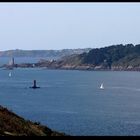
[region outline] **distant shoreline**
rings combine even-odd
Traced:
[[[34,68],[32,69],[37,68],[41,68],[45,70],[70,70],[85,71],[133,71],[140,72],[140,68],[136,68],[128,69],[125,68],[119,69],[120,68],[116,69],[118,68],[114,69],[110,69],[106,68],[108,69],[103,68],[105,69],[100,68],[102,69],[98,69],[90,68],[92,69],[80,68],[75,68],[71,67],[67,68],[63,67],[53,67],[39,66],[31,66],[34,64],[31,63],[25,63],[21,64],[15,64],[17,65],[12,68],[12,69],[8,67],[5,65],[1,66],[0,68],[3,68],[5,70],[10,70],[18,68],[24,68],[22,69],[27,68]],[[33,63],[35,64],[37,63]]]

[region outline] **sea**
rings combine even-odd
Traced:
[[[140,135],[140,72],[112,71],[89,71],[67,70],[49,70],[42,68],[16,68],[13,70],[5,70],[1,68],[0,71],[0,105],[5,107],[28,120],[40,123],[47,126],[53,130],[66,133],[66,134],[74,136],[134,136]],[[37,85],[41,87],[37,89],[28,88],[33,85],[33,80],[37,80]],[[100,86],[103,82],[104,89],[100,89]],[[9,77],[9,72],[11,72],[11,77]]]

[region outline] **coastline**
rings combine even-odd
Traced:
[[[12,68],[10,68],[5,65],[4,65],[0,67],[1,69],[3,68],[5,70],[11,70],[15,68],[43,68],[45,70],[71,70],[86,71],[131,71],[140,72],[140,67],[136,67],[135,69],[135,67],[130,69],[131,68],[122,68],[124,67],[118,68],[109,68],[111,69],[107,68],[94,68],[96,67],[87,68],[87,66],[83,67],[82,65],[82,67],[78,66],[78,67],[71,66],[67,67],[63,66],[58,67],[57,65],[57,67],[53,66],[47,66],[49,67],[43,66],[32,66],[32,64],[15,64],[17,65]]]

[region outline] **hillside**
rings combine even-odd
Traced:
[[[87,53],[80,55],[80,59],[82,60],[82,64],[91,64],[95,66],[101,66],[101,68],[114,69],[125,69],[123,70],[130,69],[139,69],[140,65],[140,46],[139,44],[134,46],[133,44],[129,44],[125,45],[119,44],[121,45],[113,45],[108,47],[97,49],[93,49],[88,53]]]
[[[87,48],[85,49],[70,49],[54,50],[18,50],[20,49],[12,50],[4,51],[0,51],[0,57],[39,57],[46,58],[44,57],[51,58],[57,58],[55,59],[60,58],[68,55],[75,54],[80,54],[84,52],[87,52],[91,49]]]
[[[43,64],[44,63],[45,66],[49,68],[69,69],[76,69],[95,70],[140,70],[140,46],[139,44],[134,46],[133,44],[128,44],[124,45],[120,44],[118,45],[114,45],[102,48],[97,48],[90,50],[87,54],[86,52],[81,54],[76,54],[64,57],[60,60],[49,63],[47,62],[39,63],[39,64]]]
[[[34,123],[30,121],[26,120],[21,117],[20,117],[7,109],[1,106],[0,107],[0,136],[64,136],[65,134],[54,131],[53,131],[47,127],[39,124],[38,123]]]
[[[55,60],[48,60],[42,59],[36,63],[29,63],[15,64],[14,67],[24,67],[22,68],[29,67],[45,67],[48,69],[68,69],[87,70],[127,70],[140,71],[140,44],[136,45],[130,44],[122,45],[124,44],[120,44],[118,45],[114,45],[106,47],[100,48],[91,49],[89,52],[85,52],[80,54],[73,54],[66,56],[61,57],[61,59]],[[5,65],[1,67],[7,67],[9,66]]]

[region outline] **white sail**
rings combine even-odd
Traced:
[[[103,82],[100,87],[100,89],[104,89]]]
[[[13,76],[12,75],[10,71],[9,73],[9,77]]]

